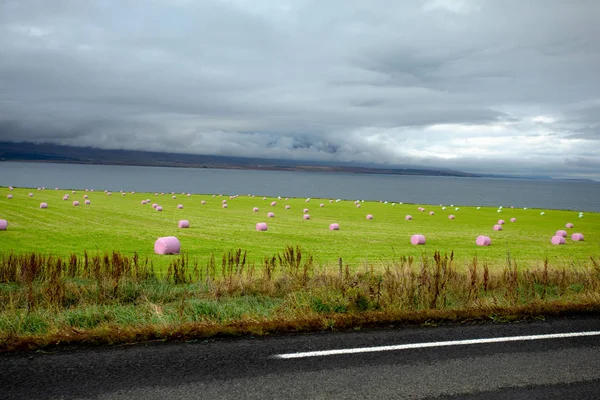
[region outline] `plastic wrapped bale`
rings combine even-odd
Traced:
[[[569,229],[570,229],[574,228],[574,224],[572,223],[568,223],[564,226]]]
[[[503,229],[502,225],[497,224],[493,226],[493,230],[496,231],[502,231]]]
[[[318,206],[322,208],[324,207],[324,204],[322,203]]]
[[[88,195],[84,195],[83,198],[86,199],[88,198]]]
[[[584,235],[581,233],[574,233],[571,237],[572,241],[584,241]]]
[[[29,193],[28,196],[29,197],[33,197],[33,193]]]
[[[481,235],[476,238],[476,245],[481,246],[489,246],[491,243],[491,239],[487,236],[486,236]]]
[[[426,243],[426,239],[424,235],[420,234],[416,234],[412,235],[410,240],[411,244],[416,245],[423,245]]]
[[[564,230],[557,230],[555,234],[557,236],[567,237],[567,232]]]
[[[205,199],[204,201],[203,199],[201,202],[201,205],[205,205],[206,203]]]
[[[356,204],[357,209],[358,208],[361,208],[361,204]]]
[[[90,205],[91,203],[92,202],[88,199],[87,198],[84,202],[85,205]]]
[[[188,220],[179,220],[178,223],[178,228],[189,228],[190,226],[190,224]]]
[[[253,210],[253,212],[259,212],[259,208],[258,207],[254,207]]]
[[[256,231],[267,231],[268,229],[268,227],[266,223],[262,222],[256,224]]]
[[[435,215],[434,211],[430,211],[429,214],[430,215],[432,216]]]
[[[309,211],[309,209],[308,208],[304,208],[303,211],[304,213],[308,213]]]
[[[406,215],[405,218],[405,220],[410,221],[408,220],[412,220],[412,216],[410,215]]]
[[[554,245],[564,245],[566,242],[565,237],[556,235],[551,238],[551,243]]]
[[[48,208],[48,204],[46,202],[42,202],[41,204],[40,202],[40,209],[44,209]]]
[[[505,224],[505,220],[501,219],[497,221],[497,224],[501,225]]]
[[[276,201],[272,201],[271,204],[271,206],[276,206],[277,204],[277,202]]]
[[[510,217],[510,222],[514,223],[515,222],[517,221],[516,218],[512,217],[511,219]]]
[[[225,198],[223,201],[222,199],[222,204],[227,204],[227,200]]]
[[[160,212],[164,211],[163,210],[162,206],[157,206],[156,209],[156,211]]]
[[[79,201],[73,201],[72,205],[76,207],[80,205]]]
[[[367,216],[366,214],[366,218],[367,220],[371,220],[373,219],[373,215],[369,214]]]
[[[178,209],[182,209],[185,207],[181,204],[178,204],[177,207]]]
[[[449,219],[453,220],[454,218],[455,220],[455,216],[453,215],[449,215],[448,218]]]
[[[274,218],[275,216],[276,215],[272,212],[268,212],[267,215],[268,218]]]
[[[164,255],[167,254],[179,254],[181,247],[179,239],[173,236],[169,236],[165,237],[161,237],[156,240],[154,246],[154,250],[156,254]]]
[[[311,218],[309,214],[304,214],[303,217],[304,220],[310,220],[310,218]]]
[[[227,203],[223,203],[222,206],[222,208],[226,208],[224,209],[228,208],[228,204]]]
[[[289,209],[291,208],[290,205],[286,205],[285,208],[286,209],[290,210]]]
[[[144,205],[146,204],[146,200],[141,200],[141,204]]]
[[[340,228],[339,224],[337,223],[331,223],[329,226],[329,230],[339,230]]]
[[[7,197],[7,199],[11,199],[14,197],[10,194],[8,194]]]
[[[152,204],[152,208],[156,209],[158,206],[158,204],[154,203]]]
[[[3,219],[0,219],[0,230],[7,230],[8,225],[8,221]]]

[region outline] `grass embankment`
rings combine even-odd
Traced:
[[[546,315],[568,311],[600,311],[600,214],[566,211],[504,208],[500,214],[496,208],[452,207],[365,202],[358,209],[353,201],[282,199],[201,195],[171,195],[103,193],[0,188],[0,218],[9,220],[9,230],[0,232],[0,349],[32,348],[60,343],[114,343],[153,339],[206,337],[217,334],[268,333],[367,326],[387,323],[506,318],[527,315]],[[156,237],[176,235],[182,243],[184,256],[158,256],[152,252]],[[585,241],[552,246],[549,238],[569,221],[576,227],[567,231],[584,233]],[[417,232],[428,237],[425,246],[411,246],[409,237]],[[476,247],[474,241],[481,233],[492,238],[492,247]],[[255,232],[256,222],[269,222],[268,232]],[[499,218],[507,221],[502,232],[491,230]],[[179,219],[190,220],[190,229],[177,229]],[[303,208],[310,208],[311,221],[302,220]],[[328,231],[332,222],[340,223],[341,231]],[[164,212],[152,210],[152,202],[163,205]],[[83,196],[88,195],[91,205],[83,205]],[[41,201],[48,202],[48,209],[38,208]],[[141,199],[151,199],[150,204],[140,205]],[[227,199],[228,209],[221,208],[222,200]],[[68,201],[61,200],[65,192],[71,195]],[[275,212],[275,218],[266,218],[268,211]],[[82,204],[73,208],[74,198]],[[338,257],[344,258],[341,270]]]
[[[587,260],[590,256],[600,254],[600,213],[585,213],[584,218],[578,218],[578,212],[534,209],[512,209],[506,204],[500,213],[494,207],[476,207],[432,205],[365,202],[358,209],[353,201],[330,202],[325,199],[288,199],[249,197],[245,194],[233,199],[229,196],[195,195],[155,195],[151,193],[113,193],[110,197],[105,193],[50,189],[42,190],[0,188],[0,219],[9,220],[9,230],[0,232],[0,249],[21,254],[31,252],[64,257],[76,254],[81,257],[84,251],[101,253],[116,251],[128,256],[138,253],[140,257],[151,259],[157,271],[164,271],[170,261],[169,257],[154,255],[153,250],[154,241],[161,236],[177,236],[189,257],[203,263],[214,255],[240,248],[247,250],[249,262],[258,263],[289,245],[299,245],[314,255],[317,265],[336,267],[339,256],[353,267],[367,265],[381,267],[404,256],[418,257],[425,251],[432,253],[436,250],[455,253],[460,267],[476,256],[481,260],[502,267],[507,250],[524,266],[537,266],[547,257],[553,265],[569,265]],[[567,222],[575,223],[575,229],[567,229],[568,233],[579,232],[585,234],[585,242],[572,242],[568,236],[566,245],[556,246],[549,242],[557,229],[564,229]],[[409,243],[412,234],[424,234],[428,240],[425,246],[414,246]],[[479,234],[492,238],[492,246],[479,248],[474,241]],[[268,222],[268,232],[255,232],[256,222]],[[190,229],[178,229],[177,221],[186,218],[191,224]],[[494,231],[493,226],[500,218],[506,221],[503,231]],[[328,231],[329,223],[340,224],[340,231]],[[303,208],[308,208],[311,220],[303,220]],[[163,212],[156,212],[151,203],[161,204]],[[92,205],[84,206],[84,194],[89,197]],[[40,202],[48,202],[48,209],[39,209]],[[220,206],[225,198],[229,204],[227,210]],[[72,200],[80,200],[81,206],[73,207]],[[267,218],[267,212],[275,212],[275,218]],[[70,200],[61,200],[64,194],[70,194]],[[366,214],[373,214],[374,220],[366,220]],[[142,205],[142,199],[150,199],[150,204]],[[413,218],[410,222],[404,219],[409,213]],[[253,207],[259,207],[259,213],[252,212]],[[456,215],[454,220],[447,219],[450,214]],[[513,223],[509,222],[511,217],[518,219]],[[425,212],[417,211],[424,206]],[[269,206],[275,200],[276,206]]]
[[[148,261],[115,253],[81,258],[74,255],[65,260],[47,256],[3,254],[0,263],[0,350],[30,349],[59,344],[102,344],[174,338],[189,339],[225,334],[261,334],[367,326],[403,322],[463,321],[481,319],[507,319],[526,316],[555,315],[564,312],[600,312],[600,263],[593,258],[573,268],[554,268],[548,264],[536,269],[520,269],[514,260],[507,258],[504,268],[493,270],[473,258],[466,273],[458,271],[452,256],[438,253],[415,260],[409,257],[381,269],[363,268],[356,270],[343,266],[336,272],[316,266],[311,256],[289,246],[285,251],[265,259],[260,268],[247,264],[244,251],[228,252],[219,260],[210,259],[206,265],[191,264],[185,256],[173,259],[164,276],[158,276]]]

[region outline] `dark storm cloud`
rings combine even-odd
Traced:
[[[600,109],[600,49],[596,39],[600,34],[600,3],[594,0],[571,1],[553,0],[519,1],[472,0],[392,1],[344,1],[152,0],[146,1],[0,0],[0,139],[44,141],[75,145],[248,156],[423,165],[504,173],[537,173],[558,176],[598,177]]]

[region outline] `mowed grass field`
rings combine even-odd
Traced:
[[[313,254],[317,263],[327,266],[337,266],[339,256],[352,267],[389,265],[404,256],[420,257],[423,253],[432,254],[436,250],[454,252],[456,261],[465,265],[476,255],[481,262],[500,267],[505,265],[508,250],[521,266],[530,267],[543,264],[546,257],[553,266],[567,266],[584,262],[591,257],[600,258],[600,214],[586,212],[581,219],[578,212],[535,209],[512,209],[505,203],[500,214],[497,207],[472,207],[444,204],[445,210],[439,205],[362,202],[360,209],[354,204],[355,199],[330,203],[329,199],[281,199],[243,194],[238,196],[201,194],[183,195],[144,193],[94,192],[48,189],[44,190],[0,187],[0,219],[8,220],[8,229],[0,232],[0,252],[28,253],[34,252],[65,257],[75,254],[119,251],[128,256],[137,252],[142,259],[148,256],[158,270],[165,268],[174,257],[154,255],[154,241],[161,236],[177,236],[191,261],[195,258],[204,266],[213,252],[219,264],[223,252],[240,248],[248,252],[248,260],[260,265],[264,257],[280,252],[288,245],[297,246]],[[565,245],[552,245],[550,239],[561,228],[568,232]],[[424,234],[427,240],[426,245],[414,246],[409,242],[412,234]],[[475,240],[478,235],[490,236],[492,243],[489,247],[476,246]],[[268,232],[256,232],[255,225],[259,222],[267,222]],[[586,239],[581,242],[571,241],[571,233],[580,232]],[[182,218],[190,221],[190,229],[179,229],[177,224]],[[500,218],[506,221],[502,231],[494,231],[493,226]],[[329,231],[330,223],[339,223],[340,231]],[[303,208],[308,208],[311,220],[303,220]],[[164,211],[158,212],[152,208],[153,202],[161,205]],[[88,195],[91,205],[84,205],[84,195]],[[40,202],[48,203],[48,209],[40,209]],[[569,221],[575,225],[573,229],[564,228]],[[222,208],[222,200],[227,200],[228,208]],[[268,211],[276,214],[274,218],[267,218]],[[78,200],[81,206],[73,207],[73,200]],[[150,199],[150,204],[140,204],[143,199]],[[62,200],[64,194],[69,194],[70,200]],[[374,218],[367,221],[366,214],[372,214]],[[409,213],[413,220],[404,220]],[[253,207],[258,207],[260,212],[253,212]],[[417,207],[425,207],[424,213]]]

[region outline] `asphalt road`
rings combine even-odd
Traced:
[[[453,399],[600,399],[600,335],[592,336],[447,346],[443,343],[435,347],[284,359],[277,355],[314,351],[437,342],[559,333],[600,331],[600,318],[579,317],[507,324],[451,325],[435,327],[391,327],[387,329],[273,337],[226,339],[179,343],[152,343],[101,348],[80,348],[62,349],[49,353],[28,353],[0,354],[0,399],[64,399],[87,398],[112,399],[233,399],[237,398],[260,399],[359,399],[363,398],[408,399],[436,398]]]

